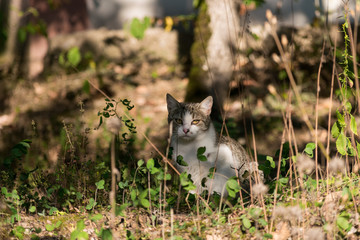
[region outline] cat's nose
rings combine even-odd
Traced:
[[[190,130],[186,128],[183,128],[183,131],[186,135]]]

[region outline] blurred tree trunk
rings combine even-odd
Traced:
[[[22,16],[23,10],[28,6],[28,1],[16,0],[0,0],[1,11],[1,15],[4,21],[1,26],[6,38],[3,51],[1,51],[2,56],[0,60],[2,67],[1,71],[5,72],[10,72],[14,74],[14,78],[27,72],[24,66],[26,53],[26,42],[20,42],[18,36],[18,30],[25,20]]]
[[[195,23],[194,38],[194,42],[191,50],[192,66],[189,77],[189,82],[185,99],[187,101],[199,101],[211,94],[214,99],[213,120],[220,119],[224,100],[226,98],[229,88],[229,83],[232,77],[233,72],[234,52],[238,35],[239,22],[239,18],[236,12],[236,5],[234,0],[204,0],[199,7],[199,13]]]

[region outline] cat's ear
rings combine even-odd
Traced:
[[[169,94],[167,93],[166,97],[167,105],[168,112],[170,112],[174,109],[179,107],[180,103],[173,97]]]
[[[210,115],[213,103],[213,99],[212,96],[209,96],[203,100],[200,104],[200,108],[203,113],[207,115]]]

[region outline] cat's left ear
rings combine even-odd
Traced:
[[[212,96],[209,96],[203,100],[200,104],[200,108],[202,112],[206,115],[210,115],[213,103],[213,99]]]
[[[167,92],[166,98],[168,111],[169,113],[174,109],[178,108],[180,105],[180,103],[173,97],[168,93]]]

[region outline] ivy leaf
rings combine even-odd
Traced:
[[[353,115],[349,115],[351,116],[350,124],[350,128],[352,132],[356,135],[357,135],[357,124],[355,119]]]
[[[104,185],[105,181],[103,180],[101,180],[95,183],[95,184],[97,188],[97,189],[101,190],[104,189]]]
[[[155,165],[155,160],[152,158],[148,160],[146,166],[148,170],[149,170],[151,174],[155,174],[161,171],[159,170],[161,169],[156,168]]]
[[[338,138],[339,135],[341,131],[341,127],[338,121],[336,121],[332,127],[331,132],[333,138]]]
[[[275,163],[273,159],[274,158],[270,156],[266,156],[266,160],[270,162],[270,164],[271,168],[275,168]]]
[[[343,155],[346,155],[347,151],[346,144],[347,146],[347,139],[343,132],[342,131],[339,135],[338,139],[336,141],[336,147],[339,153]]]
[[[94,199],[95,198],[91,198],[90,197],[89,202],[86,207],[87,210],[90,210],[97,204]]]
[[[204,154],[206,150],[206,147],[205,146],[203,147],[198,148],[197,153],[197,157],[199,161],[207,161],[207,158]]]
[[[178,155],[176,161],[180,166],[188,166],[187,162],[182,159],[184,158],[180,155]]]
[[[315,143],[308,143],[305,148],[304,151],[311,159],[313,156],[313,150],[314,150],[316,146]]]
[[[182,172],[180,176],[180,182],[182,186],[183,186],[186,191],[196,190],[194,189],[196,189],[196,186],[195,186],[190,178],[189,174],[185,173],[187,172]]]
[[[149,208],[150,204],[149,200],[147,199],[148,193],[148,189],[145,189],[139,196],[139,200],[141,205],[146,208]]]
[[[230,197],[234,198],[235,197],[237,192],[241,190],[241,188],[238,183],[236,179],[232,178],[230,178],[226,183],[226,189],[228,192]]]
[[[338,122],[342,127],[346,125],[345,123],[345,119],[343,115],[337,110],[336,113],[338,121]]]
[[[206,149],[205,145],[204,147],[199,147],[197,151],[197,155],[200,156],[198,155],[203,155],[205,153]]]

